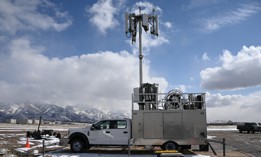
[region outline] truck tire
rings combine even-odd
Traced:
[[[172,141],[168,141],[166,142],[161,146],[162,150],[177,150],[179,146],[178,144]]]
[[[242,131],[243,130],[239,129],[239,133],[242,133]]]
[[[254,128],[253,130],[252,128],[251,133],[254,134],[255,132]]]
[[[247,132],[249,135],[250,131],[250,130],[248,130]]]
[[[74,138],[74,140],[73,138],[70,144],[71,151],[73,151],[75,153],[79,153],[83,151],[85,147],[85,144],[83,140],[78,138]]]

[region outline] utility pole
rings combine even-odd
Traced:
[[[158,36],[158,16],[156,15],[154,15],[155,9],[153,9],[153,14],[151,15],[145,14],[141,14],[141,9],[139,6],[139,14],[137,15],[133,14],[135,13],[128,14],[130,13],[125,13],[125,32],[127,37],[132,38],[132,43],[135,43],[136,41],[137,29],[137,25],[138,23],[139,35],[139,71],[140,83],[140,87],[142,87],[143,83],[143,74],[142,61],[143,57],[142,50],[142,26],[146,32],[149,30],[149,25],[151,25],[150,29],[152,35]]]

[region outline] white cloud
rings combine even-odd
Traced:
[[[244,95],[221,95],[220,93],[216,94],[212,94],[208,93],[206,95],[207,103],[206,101],[207,107],[207,118],[209,122],[212,122],[218,120],[222,120],[243,121],[253,121],[260,122],[260,116],[261,108],[260,104],[261,98],[261,92],[256,92],[248,95],[242,96]]]
[[[185,85],[178,85],[178,88],[176,89],[183,91],[181,92],[186,92],[187,86]]]
[[[173,26],[171,22],[166,22],[164,23],[163,23],[165,27],[169,29],[173,28]]]
[[[112,0],[99,0],[97,3],[93,4],[94,5],[90,8],[86,8],[86,11],[90,13],[92,16],[90,20],[90,22],[98,28],[100,32],[105,33],[108,29],[112,29],[116,27],[119,23],[114,16],[118,13],[118,9],[114,6],[113,5]],[[122,1],[119,2],[122,3]]]
[[[234,10],[222,13],[223,14],[218,15],[202,21],[203,28],[203,31],[215,31],[219,29],[228,25],[231,25],[239,23],[245,20],[247,20],[248,17],[252,16],[257,13],[261,11],[261,6],[260,4],[252,3],[250,4],[248,4],[242,5],[238,8]]]
[[[72,21],[70,17],[68,16],[67,12],[62,12],[57,9],[54,4],[46,0],[46,1],[35,0],[31,1],[25,0],[14,0],[16,1],[1,0],[0,3],[0,31],[7,32],[14,34],[16,34],[17,31],[22,30],[28,30],[43,29],[41,30],[53,29],[57,31],[61,31],[65,29],[71,25]],[[49,13],[45,13],[43,8],[48,8]],[[53,17],[50,15],[52,11],[54,13]]]
[[[112,110],[120,110],[130,111],[131,103],[131,95],[133,88],[139,86],[138,77],[138,58],[125,51],[117,53],[108,51],[63,58],[49,58],[43,55],[45,48],[40,46],[35,46],[26,38],[19,38],[12,41],[9,45],[9,51],[0,57],[0,91],[1,93],[0,98],[1,102],[5,102],[9,103],[16,102],[22,102],[53,103],[59,105],[75,105],[79,104],[84,105],[86,104],[95,106],[101,108]],[[159,83],[162,89],[166,89],[168,83],[164,78],[151,76],[149,72],[149,64],[144,63],[144,82],[152,82]]]
[[[232,53],[227,50],[224,51],[220,59],[222,65],[217,67],[209,68],[205,69],[200,72],[201,79],[201,86],[207,89],[216,89],[227,90],[257,86],[261,86],[261,46],[251,46],[249,47],[243,46],[242,50],[238,52],[236,56],[233,56]]]
[[[187,6],[186,5],[186,9],[192,9],[202,7],[204,7],[215,4],[219,2],[219,0],[191,0]]]
[[[142,49],[144,54],[145,54],[150,51],[151,48],[160,46],[161,45],[165,43],[169,43],[169,40],[164,37],[164,35],[160,35],[157,37],[153,36],[148,33],[144,33],[143,31],[142,38]],[[127,40],[127,41],[131,46],[133,50],[134,55],[139,53],[139,41],[138,36],[136,40],[136,41],[137,42],[132,44],[130,40]]]
[[[209,61],[210,59],[207,54],[207,52],[205,52],[202,56],[202,60],[205,61]]]
[[[162,10],[160,7],[156,6],[149,2],[143,1],[145,2],[136,2],[132,8],[131,9],[131,13],[140,14],[140,12],[139,8],[141,8],[141,14],[150,14],[154,11],[152,10],[155,10],[155,12],[160,12],[161,14]]]

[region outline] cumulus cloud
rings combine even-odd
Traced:
[[[205,69],[200,72],[201,82],[201,86],[207,89],[211,89],[228,90],[241,88],[252,87],[261,85],[261,46],[252,46],[248,47],[244,46],[235,56],[229,51],[225,50],[220,58],[221,64],[223,65],[219,66]]]
[[[178,85],[178,88],[176,89],[183,91],[181,92],[186,92],[186,89],[189,87],[185,85]]]
[[[141,14],[151,14],[154,9],[156,13],[157,12],[161,13],[162,11],[162,9],[160,7],[156,6],[149,2],[143,1],[145,2],[136,2],[131,9],[131,12],[136,14],[140,14],[140,12],[139,8],[141,8]]]
[[[219,93],[215,94],[207,93],[206,96],[207,102],[206,100],[207,108],[207,117],[209,122],[212,122],[218,120],[222,120],[243,121],[254,121],[259,122],[260,120],[260,116],[261,108],[260,104],[261,98],[261,92],[256,92],[248,95],[223,95]],[[241,118],[244,117],[243,119]]]
[[[8,32],[14,35],[17,31],[22,30],[32,30],[39,29],[43,30],[52,29],[57,31],[61,31],[65,29],[71,25],[72,21],[70,17],[67,12],[62,12],[52,3],[46,0],[46,1],[35,0],[31,1],[25,0],[17,0],[11,1],[5,0],[1,0],[0,3],[0,31],[4,32]],[[48,13],[44,11],[47,7],[48,9]],[[48,15],[52,13],[54,15]]]
[[[91,19],[90,20],[91,23],[96,26],[101,33],[107,33],[105,32],[109,29],[112,29],[119,25],[119,23],[116,19],[115,16],[118,12],[118,9],[113,5],[112,0],[99,0],[97,3],[93,4],[94,5],[90,8],[86,8],[85,10],[92,15]]]
[[[131,103],[131,95],[133,88],[138,86],[138,59],[133,55],[125,51],[117,52],[106,51],[63,58],[50,58],[44,55],[45,48],[40,46],[33,45],[28,38],[17,38],[9,44],[9,53],[2,53],[0,59],[0,100],[5,103],[20,102],[45,103],[51,103],[59,105],[92,105],[99,108],[111,110],[118,109],[130,111]],[[164,78],[151,76],[149,72],[149,64],[144,63],[144,82],[155,82],[160,84],[161,89],[165,89],[168,84]]]
[[[242,5],[236,9],[234,10],[228,11],[210,18],[206,19],[202,21],[203,28],[201,28],[205,31],[215,31],[219,29],[228,25],[231,25],[239,23],[245,20],[249,17],[254,15],[261,11],[261,4],[259,3],[248,3],[250,4],[246,4]]]
[[[169,43],[169,40],[164,37],[164,35],[160,35],[157,37],[153,36],[148,33],[144,33],[143,31],[142,42],[142,49],[144,54],[145,52],[145,54],[149,52],[151,48],[156,47],[157,47],[166,43]],[[131,46],[134,54],[138,54],[139,52],[139,45],[138,38],[136,43],[131,43],[129,40],[127,41]]]

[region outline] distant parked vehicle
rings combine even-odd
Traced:
[[[241,123],[237,124],[237,128],[241,134],[243,131],[247,131],[249,133],[261,132],[261,125],[258,124],[254,122],[244,122],[246,123]]]

